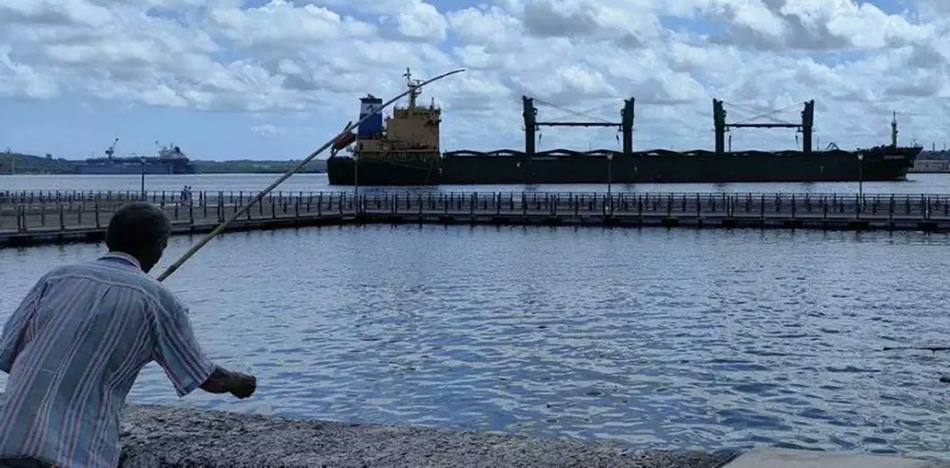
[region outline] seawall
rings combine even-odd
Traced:
[[[735,458],[735,453],[636,451],[619,444],[602,441],[568,440],[545,440],[513,435],[450,431],[430,428],[352,424],[312,420],[300,420],[254,415],[146,405],[128,405],[124,411],[120,441],[123,446],[121,467],[149,468],[154,467],[382,467],[568,467],[711,468],[723,466]]]

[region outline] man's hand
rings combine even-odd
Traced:
[[[201,386],[202,389],[211,393],[231,393],[236,397],[242,399],[246,398],[252,395],[256,389],[256,378],[251,375],[230,371],[218,366],[213,373]]]
[[[232,380],[230,392],[237,398],[242,399],[249,397],[253,394],[256,389],[256,379],[254,376],[235,372],[231,372],[231,378]]]

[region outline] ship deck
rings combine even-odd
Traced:
[[[658,148],[654,149],[630,152],[629,157],[664,157],[687,156],[706,158],[715,157],[762,157],[803,156],[805,152],[798,150],[746,150],[725,152],[721,155],[714,151],[701,149],[685,150],[680,151]],[[579,151],[561,148],[541,151],[536,151],[530,158],[571,158],[590,157],[594,158],[610,156],[616,158],[627,157],[622,151],[607,149],[596,149],[585,151]],[[528,154],[524,151],[511,149],[500,149],[491,151],[459,150],[443,152],[443,156],[447,158],[488,157],[505,157],[528,158]],[[887,152],[891,147],[876,147],[872,148],[864,148],[852,151],[838,149],[828,150],[814,150],[809,154],[814,156],[854,158],[856,154],[860,152],[873,154]],[[915,158],[922,152],[923,147],[898,147],[893,152]]]

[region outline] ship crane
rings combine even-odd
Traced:
[[[115,147],[116,145],[119,140],[119,138],[115,138],[112,144],[105,150],[105,154],[106,154],[109,160],[112,160],[115,152]]]
[[[624,99],[624,106],[621,112],[621,122],[611,122],[603,119],[593,118],[585,113],[578,112],[534,98],[522,96],[525,139],[525,156],[530,159],[536,154],[536,133],[542,126],[555,127],[617,127],[622,134],[623,142],[623,153],[626,157],[631,154],[633,146],[632,137],[634,122],[634,112],[635,98]],[[567,112],[573,115],[599,121],[590,121],[586,122],[576,121],[571,122],[537,121],[537,109],[534,104],[535,101]]]
[[[728,123],[726,119],[726,112],[723,107],[724,101],[713,98],[714,116],[714,123],[716,135],[716,154],[721,155],[725,153],[725,133],[729,132],[731,128],[795,128],[803,134],[802,145],[802,151],[807,154],[812,153],[812,136],[814,128],[814,99],[804,103],[804,109],[801,113],[801,123],[795,123],[785,122],[773,117],[774,114],[784,111],[789,108],[775,110],[735,123]],[[769,123],[753,123],[749,121],[767,117],[775,122]]]

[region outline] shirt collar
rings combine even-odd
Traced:
[[[99,258],[99,260],[115,261],[120,263],[124,263],[141,270],[141,265],[139,261],[134,257],[128,254],[121,252],[111,251]]]

